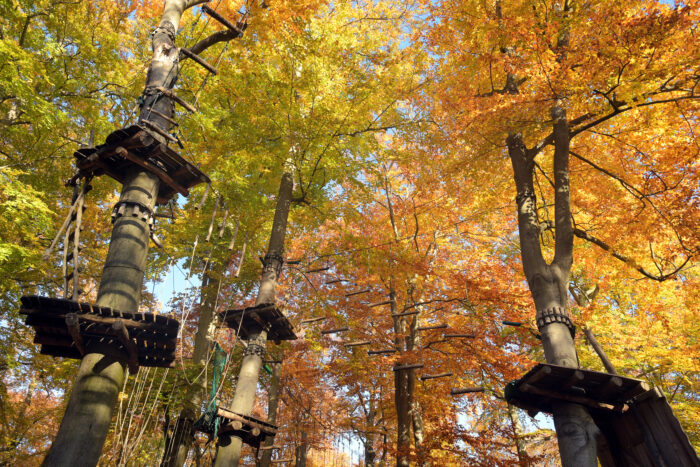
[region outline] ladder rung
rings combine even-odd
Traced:
[[[159,86],[155,89],[171,99],[190,112],[194,114],[197,110],[195,107],[185,101],[170,90],[165,88],[161,86]]]
[[[225,26],[227,28],[242,37],[243,32],[239,27],[235,25],[212,9],[207,5],[202,6],[202,11]]]
[[[182,54],[183,54],[197,63],[206,69],[214,75],[218,75],[218,70],[198,55],[187,48],[181,48],[180,50]]]
[[[177,143],[177,139],[171,135],[166,131],[157,126],[154,122],[147,120],[141,119],[141,123],[145,124],[149,129],[157,133],[168,140],[174,143]]]
[[[176,121],[164,114],[151,107],[147,108],[147,112],[154,114],[161,118],[162,118],[167,121],[172,125],[175,126],[179,126],[179,125]]]

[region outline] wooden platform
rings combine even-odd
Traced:
[[[53,356],[80,359],[84,353],[96,350],[103,352],[113,351],[120,356],[125,355],[129,360],[131,371],[135,366],[158,367],[173,367],[179,324],[175,319],[149,313],[132,313],[75,301],[35,296],[25,296],[21,298],[22,304],[20,313],[26,315],[25,323],[33,327],[36,331],[34,342],[41,345],[40,353]],[[71,326],[71,317],[75,320]]]
[[[158,141],[152,131],[142,125],[134,125],[115,131],[108,136],[105,143],[94,148],[82,148],[75,152],[76,164],[79,172],[74,178],[90,175],[98,176],[105,174],[122,183],[128,175],[136,169],[145,170],[157,176],[161,181],[157,200],[157,204],[166,204],[176,193],[187,197],[190,188],[200,183],[209,183],[209,178],[193,165],[188,162],[169,146]]]
[[[262,304],[257,306],[240,309],[234,309],[225,311],[219,314],[221,321],[228,327],[238,332],[239,337],[243,339],[248,339],[251,335],[256,334],[262,330],[266,330],[268,334],[268,340],[273,340],[277,342],[284,340],[297,340],[294,328],[291,323],[283,313],[273,304]]]
[[[229,410],[217,407],[217,416],[219,419],[219,426],[218,435],[237,436],[241,437],[243,442],[257,449],[267,437],[274,437],[277,432],[277,426],[251,416],[247,416],[238,414]]]
[[[505,389],[505,397],[508,402],[527,411],[533,416],[538,412],[552,413],[552,402],[572,402],[587,406],[592,417],[605,437],[606,446],[599,448],[599,460],[604,467],[661,466],[700,467],[700,461],[662,393],[641,380],[593,371],[539,363],[521,378],[508,384]]]

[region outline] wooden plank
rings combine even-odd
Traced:
[[[337,333],[346,332],[350,330],[350,328],[348,327],[343,327],[339,328],[331,329],[327,330],[323,330],[321,331],[321,335],[333,334]]]
[[[556,400],[563,400],[588,406],[594,408],[604,410],[610,410],[619,412],[623,412],[623,407],[599,402],[591,398],[580,395],[575,395],[566,393],[562,393],[538,387],[526,383],[521,385],[519,389],[523,392]]]
[[[171,135],[166,131],[157,126],[157,125],[149,120],[142,119],[140,122],[144,124],[148,128],[168,140],[174,143],[178,142],[177,138]]]
[[[368,293],[372,291],[371,287],[366,289],[352,292],[345,294],[345,297],[349,297],[362,294]]]
[[[214,75],[218,75],[218,70],[198,55],[187,48],[181,48],[180,53],[191,59],[207,70]]]
[[[372,343],[369,341],[354,341],[356,342],[352,342],[346,343],[343,345],[346,347],[353,347],[369,345]]]
[[[421,381],[446,377],[450,377],[454,374],[451,372],[443,372],[445,373],[434,374],[430,375],[432,374],[421,375],[420,377]]]
[[[482,387],[470,387],[468,388],[452,388],[450,392],[452,396],[457,395],[459,395],[471,393],[475,393],[484,392],[484,388]]]
[[[304,273],[308,274],[313,273],[321,272],[326,271],[330,269],[330,267],[320,267],[322,268],[317,268],[305,271]]]
[[[372,350],[368,351],[368,355],[379,355],[386,354],[395,353],[398,351],[395,349],[382,349],[380,350]]]
[[[384,301],[368,305],[368,307],[372,308],[394,303],[394,301],[392,300],[387,300],[389,301]]]
[[[235,25],[212,9],[207,5],[202,6],[202,11],[220,23],[233,32],[241,36],[243,35],[243,31],[239,27]]]
[[[193,113],[197,112],[197,109],[172,92],[172,91],[161,86],[156,86],[156,90],[160,92],[164,95],[168,97],[190,112]]]
[[[149,107],[145,110],[148,112],[154,114],[159,117],[165,120],[169,123],[174,126],[179,126],[178,122],[177,122],[171,118],[164,114],[151,107]]]

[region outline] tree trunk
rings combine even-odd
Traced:
[[[268,409],[268,422],[272,424],[276,423],[280,391],[281,363],[272,363],[272,373],[271,384],[269,392]],[[259,463],[260,467],[270,467],[272,452],[271,448],[263,451],[260,462]],[[262,446],[270,448],[274,443],[274,437],[267,437]]]
[[[295,459],[295,467],[306,467],[308,450],[308,435],[306,431],[302,430],[301,435],[301,444],[296,448]]]
[[[512,405],[508,403],[507,407],[508,413],[512,424],[515,440],[517,456],[518,456],[518,465],[522,467],[526,467],[530,464],[527,461],[527,456],[524,443],[522,438],[523,432],[522,425],[518,416],[516,408]]]
[[[276,285],[284,263],[283,253],[287,222],[290,209],[293,191],[293,181],[291,164],[285,164],[285,170],[281,180],[267,254],[265,258],[258,294],[255,304],[275,303]],[[254,404],[259,374],[266,348],[267,334],[266,330],[260,329],[257,333],[253,333],[248,341],[247,346],[244,352],[233,401],[230,410],[238,414],[247,415],[251,413]],[[220,438],[216,454],[215,467],[221,467],[238,466],[242,445],[242,439],[237,436],[225,436]]]
[[[206,380],[202,379],[194,382],[192,387],[188,387],[188,395],[185,399],[184,405],[178,417],[172,434],[167,439],[161,467],[179,467],[185,464],[191,446],[194,439],[194,431],[193,426],[201,411],[202,395],[206,388]],[[193,353],[193,363],[198,366],[204,366],[207,362],[207,357],[211,348],[210,329],[213,320],[220,282],[220,277],[214,277],[213,272],[209,269],[204,275],[201,289],[198,326],[195,338]]]
[[[571,224],[568,159],[569,141],[568,123],[564,111],[558,104],[551,110],[554,123],[555,150],[554,157],[555,199],[555,255],[550,265],[546,263],[542,254],[539,239],[540,229],[533,180],[534,158],[537,153],[526,148],[519,133],[508,135],[507,144],[517,190],[518,222],[523,268],[535,305],[547,363],[577,368],[578,360],[568,317],[568,285],[573,256],[573,228]],[[568,403],[553,403],[553,416],[558,438],[562,467],[597,467],[596,452],[596,438],[599,431],[584,406]],[[547,324],[539,320],[543,314],[557,314],[559,322]]]
[[[411,426],[412,422],[411,413],[411,395],[412,389],[411,378],[413,370],[394,371],[395,397],[395,408],[397,416],[397,446],[396,461],[398,467],[409,467],[409,463],[411,443]],[[404,349],[405,340],[400,337],[405,333],[405,317],[394,317],[395,347],[401,351]],[[391,301],[390,309],[392,314],[397,314],[396,299],[396,295],[393,284],[393,279],[390,279],[390,291],[389,298]]]
[[[111,349],[92,348],[83,358],[57,435],[44,461],[44,466],[93,466],[97,464],[108,432],[118,394],[124,384],[126,355],[117,356]],[[97,305],[129,312],[138,311],[150,237],[150,224],[140,216],[118,216],[114,224],[109,249],[98,292]],[[120,203],[145,206],[152,212],[155,205],[159,182],[158,178],[148,173],[140,172],[129,177],[123,187]]]

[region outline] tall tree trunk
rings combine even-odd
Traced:
[[[271,383],[269,391],[268,408],[268,422],[272,424],[276,424],[278,406],[279,404],[281,368],[281,363],[272,363],[272,374]],[[271,448],[263,451],[261,458],[259,463],[260,467],[269,467],[272,454]],[[272,447],[274,443],[274,437],[267,437],[262,445],[265,447]]]
[[[293,180],[291,163],[287,163],[281,180],[267,254],[266,254],[257,297],[255,305],[275,303],[276,288],[278,279],[284,263],[283,254],[287,223],[293,192]],[[233,401],[230,410],[243,415],[249,415],[252,410],[255,398],[259,374],[265,352],[267,339],[267,332],[260,328],[257,332],[252,334],[244,352]],[[215,467],[221,467],[238,466],[242,445],[242,439],[237,436],[225,436],[220,438],[216,454]]]
[[[412,389],[411,378],[413,370],[394,371],[394,382],[395,388],[394,395],[397,418],[397,450],[396,459],[398,467],[409,467],[409,463],[411,443],[411,426],[412,422],[411,413],[411,395]],[[399,351],[403,351],[405,342],[402,337],[405,333],[405,317],[394,317],[395,346]],[[397,314],[396,299],[396,295],[393,283],[393,279],[390,279],[390,292],[389,296],[391,303],[390,308],[393,315]]]
[[[56,437],[44,461],[44,466],[91,466],[97,464],[108,432],[118,394],[124,384],[126,355],[116,356],[112,349],[91,348],[82,359],[74,385],[69,397],[65,414]],[[148,220],[138,216],[118,216],[115,220],[108,252],[98,292],[97,305],[129,312],[138,311],[150,237],[150,226]],[[158,178],[148,173],[140,172],[130,176],[124,184],[120,201],[128,206],[145,206],[153,213],[159,182]]]
[[[533,180],[534,158],[536,153],[526,148],[519,133],[508,135],[507,144],[517,190],[518,221],[523,269],[536,307],[538,321],[547,362],[563,366],[578,368],[578,359],[568,319],[568,285],[573,256],[573,230],[571,221],[568,160],[569,142],[569,130],[564,110],[557,104],[553,109],[555,149],[554,158],[555,200],[555,254],[551,264],[547,264],[542,254],[539,239],[540,231]],[[581,405],[569,403],[553,403],[553,413],[563,467],[597,467],[596,452],[596,440],[598,429],[585,408]],[[538,319],[545,315],[557,315],[558,322],[546,324]]]
[[[172,435],[167,437],[165,451],[161,463],[161,467],[180,467],[185,463],[194,438],[194,423],[200,414],[204,392],[206,391],[206,380],[202,379],[194,381],[192,385],[188,387],[183,406],[175,424]],[[193,364],[200,367],[207,364],[207,357],[211,348],[211,327],[215,310],[221,278],[219,272],[210,270],[205,272],[202,282],[199,311],[199,318],[193,351]]]
[[[301,434],[301,443],[297,446],[295,456],[295,467],[306,467],[308,450],[308,435],[306,431],[302,429]]]

